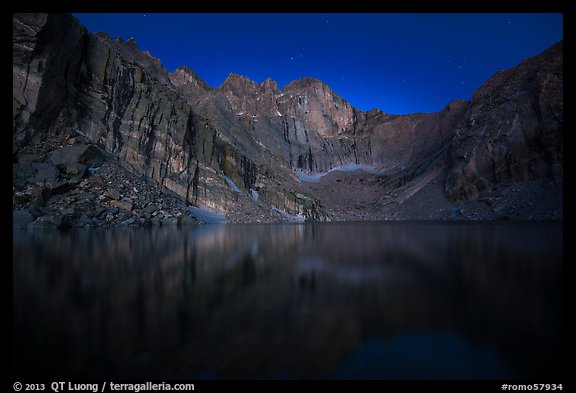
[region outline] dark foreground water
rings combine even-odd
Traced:
[[[16,377],[42,376],[69,380],[78,377],[155,379],[242,378],[498,379],[527,378],[539,383],[558,376],[562,358],[562,226],[558,224],[336,223],[307,225],[210,225],[181,228],[157,228],[52,232],[13,232],[14,365]]]

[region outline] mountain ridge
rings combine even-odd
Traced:
[[[113,39],[105,33],[90,34],[71,14],[14,14],[13,91],[13,159],[19,165],[25,152],[47,139],[82,134],[86,139],[83,143],[94,144],[131,172],[156,183],[177,195],[185,203],[227,214],[234,222],[281,221],[287,217],[274,213],[276,208],[294,217],[304,217],[309,221],[334,219],[333,207],[327,207],[315,188],[302,179],[329,172],[338,167],[375,168],[379,179],[375,194],[414,185],[405,195],[411,195],[425,177],[427,184],[448,174],[445,194],[455,201],[475,201],[505,181],[523,181],[535,178],[562,178],[561,122],[536,121],[533,131],[538,139],[545,130],[552,142],[546,144],[547,158],[542,160],[536,153],[530,156],[531,164],[521,168],[518,176],[489,178],[480,164],[478,172],[470,160],[459,163],[464,150],[474,152],[478,145],[467,143],[473,133],[490,139],[490,128],[475,129],[471,126],[473,117],[484,116],[486,124],[492,124],[494,115],[505,119],[512,109],[504,106],[501,112],[485,115],[485,101],[500,94],[505,102],[519,102],[529,116],[539,99],[554,106],[546,113],[561,114],[561,69],[552,67],[557,76],[546,79],[551,70],[547,65],[521,68],[528,78],[542,70],[544,85],[517,85],[527,89],[545,88],[548,93],[539,95],[534,93],[506,96],[503,88],[472,100],[452,100],[440,112],[393,115],[375,109],[365,112],[354,107],[322,81],[309,77],[294,80],[280,89],[271,77],[259,83],[232,72],[218,88],[211,87],[190,68],[183,65],[170,74],[151,53],[140,51],[135,40]],[[146,222],[140,211],[146,207],[135,202],[130,210],[136,222]],[[512,141],[499,147],[503,152],[513,151],[519,143]],[[558,49],[548,61],[558,63]],[[370,207],[375,209],[379,202],[372,200]]]

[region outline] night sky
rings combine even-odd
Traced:
[[[186,64],[211,86],[218,87],[230,72],[241,74],[259,83],[270,77],[278,82],[280,88],[295,79],[310,76],[322,80],[351,104],[363,110],[378,108],[388,113],[397,114],[439,111],[453,99],[470,99],[473,91],[497,71],[515,66],[524,59],[538,53],[562,39],[563,35],[562,14],[280,14],[73,14],[92,32],[104,31],[114,38],[120,36],[125,39],[134,37],[140,49],[150,51],[169,72]]]

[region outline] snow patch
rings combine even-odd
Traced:
[[[278,213],[288,220],[290,222],[299,222],[301,223],[305,222],[305,216],[301,214],[296,215],[292,215],[285,211],[277,208],[273,205],[271,205],[271,210],[272,210]]]
[[[234,192],[241,193],[241,191],[233,181],[228,177],[224,175],[224,178],[227,184],[232,188]]]
[[[299,168],[294,168],[293,171],[300,180],[304,182],[319,182],[322,177],[325,176],[331,172],[335,171],[350,172],[361,171],[376,175],[383,174],[387,171],[363,164],[350,163],[337,166],[325,172],[317,173],[307,173],[303,171]]]
[[[381,174],[385,173],[385,170],[379,169],[372,166],[361,164],[349,163],[351,164],[346,164],[335,167],[327,172],[337,171],[352,172],[357,171],[361,171],[366,172],[372,174]]]
[[[225,224],[227,221],[225,213],[218,213],[205,210],[189,205],[186,209],[189,213],[191,215],[201,221],[207,224]]]
[[[237,116],[241,116],[245,114],[245,112],[244,112],[237,113]]]
[[[303,171],[299,168],[293,168],[293,171],[301,182],[311,182],[316,183],[320,182],[320,178],[324,175],[320,174],[309,174]]]
[[[259,193],[256,191],[252,189],[249,189],[249,192],[251,197],[254,202],[257,202],[259,197]]]
[[[283,117],[281,116],[283,116],[277,109],[277,116]]]

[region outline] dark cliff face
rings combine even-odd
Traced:
[[[455,100],[438,113],[419,113],[401,116],[388,114],[376,109],[366,112],[356,109],[321,81],[313,78],[304,78],[291,82],[282,89],[270,78],[259,84],[232,72],[219,88],[210,87],[192,70],[184,66],[171,73],[164,69],[159,59],[139,49],[135,40],[113,39],[104,33],[90,34],[69,14],[18,14],[13,19],[13,153],[48,136],[72,132],[80,133],[115,157],[132,172],[154,181],[172,191],[189,204],[229,213],[240,205],[262,211],[270,211],[271,206],[315,220],[329,219],[330,215],[322,205],[295,176],[294,169],[307,173],[321,173],[343,164],[356,164],[370,166],[406,179],[429,170],[440,161],[449,172],[444,192],[454,200],[473,200],[502,182],[562,176],[562,43],[510,70],[498,73],[477,90],[472,101]],[[251,188],[260,194],[256,202],[249,197]]]
[[[179,195],[189,203],[226,212],[232,209],[238,197],[224,176],[246,191],[245,200],[250,187],[260,192],[260,203],[254,203],[254,209],[270,209],[270,204],[294,214],[301,214],[311,219],[326,219],[320,203],[294,182],[291,171],[276,164],[268,165],[261,149],[246,145],[255,145],[246,132],[234,133],[235,127],[225,127],[227,117],[237,123],[236,117],[219,106],[218,99],[215,106],[225,112],[213,123],[191,107],[190,94],[195,91],[199,97],[212,90],[185,68],[170,75],[152,55],[139,50],[135,41],[114,40],[105,34],[90,34],[70,15],[53,14],[45,15],[14,15],[14,111],[14,152],[33,139],[72,129],[84,135],[118,158],[132,171],[152,179]],[[188,87],[188,96],[175,85],[179,83]]]
[[[30,141],[35,137],[39,137],[45,132],[56,130],[66,118],[75,116],[75,107],[74,98],[77,88],[75,80],[81,66],[81,54],[87,38],[87,31],[72,16],[61,14],[50,15],[42,14],[23,14],[13,18],[13,152]]]
[[[453,200],[468,200],[476,198],[503,182],[518,182],[532,179],[553,178],[562,178],[563,167],[563,43],[560,42],[537,56],[531,57],[512,69],[499,72],[482,85],[474,94],[470,108],[458,129],[452,144],[453,167],[447,179],[446,192]]]

